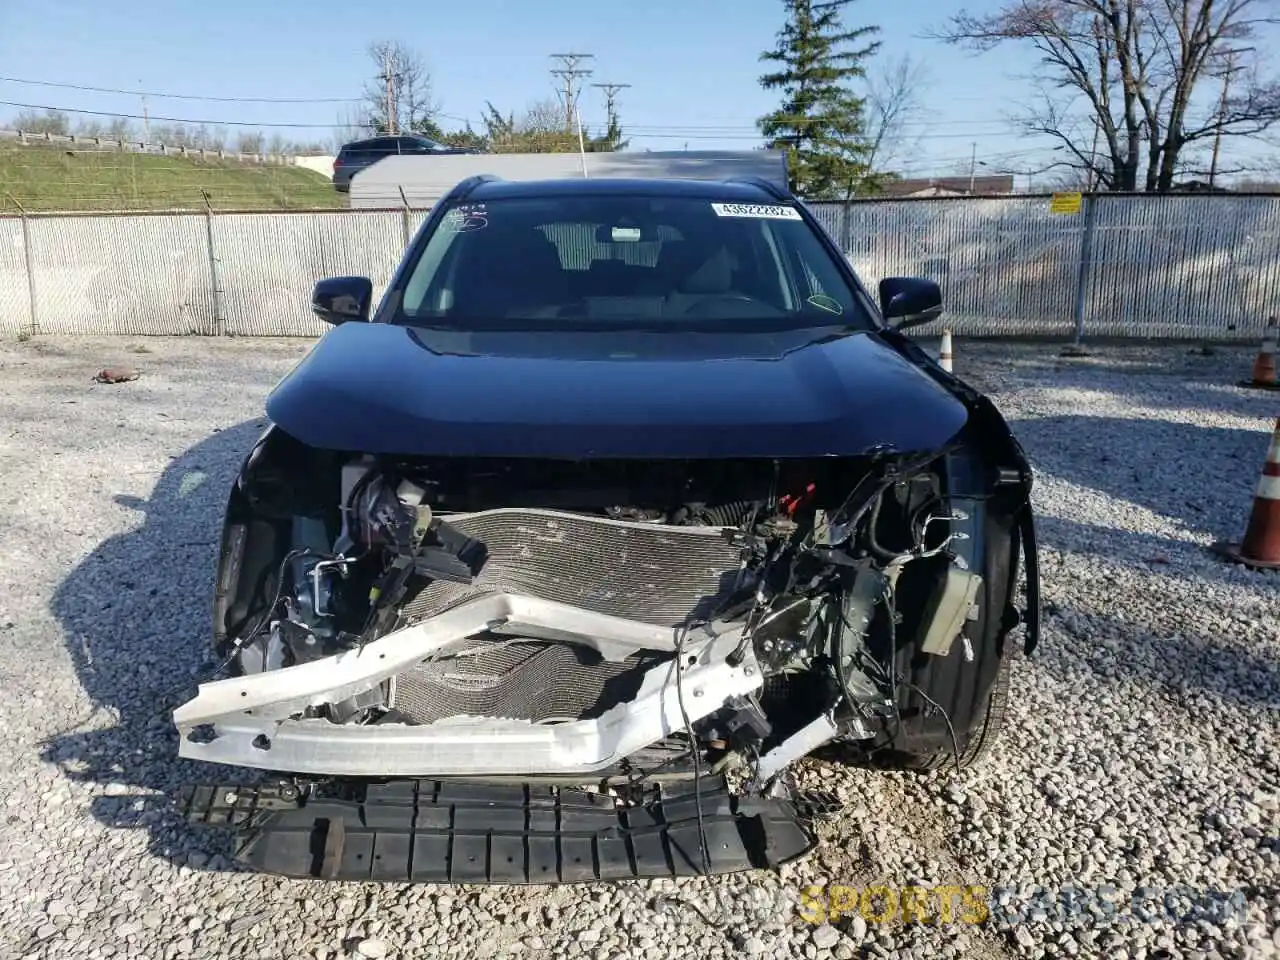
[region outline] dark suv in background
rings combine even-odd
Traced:
[[[334,162],[333,181],[335,189],[341,192],[349,192],[351,178],[357,172],[390,155],[416,155],[431,154],[442,155],[480,153],[474,149],[448,146],[419,135],[396,135],[379,137],[349,142],[343,146]]]

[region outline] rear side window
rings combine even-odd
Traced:
[[[452,206],[435,226],[409,274],[399,306],[399,321],[463,326],[542,324],[568,328],[576,322],[593,324],[645,320],[673,326],[740,323],[804,327],[843,323],[869,328],[873,324],[831,255],[794,207],[784,204],[734,204],[695,198],[594,196],[549,198],[511,198]]]
[[[431,141],[420,138],[412,137],[407,137],[399,139],[398,146],[399,151],[403,153],[415,153],[434,152],[439,147]]]

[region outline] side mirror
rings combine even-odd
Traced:
[[[943,312],[942,296],[939,285],[933,281],[921,278],[905,277],[882,278],[878,286],[881,311],[887,321],[897,320],[890,324],[896,329],[903,329],[936,320]]]
[[[315,284],[312,297],[312,311],[326,322],[337,325],[349,321],[368,321],[371,308],[373,289],[371,280],[365,277],[344,276],[324,279]]]

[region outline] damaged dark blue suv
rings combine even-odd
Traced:
[[[317,283],[312,307],[335,326],[273,391],[266,407],[272,424],[247,456],[228,503],[215,591],[214,642],[231,675],[202,685],[174,714],[184,758],[261,770],[259,786],[193,786],[183,800],[192,821],[240,826],[239,857],[259,869],[316,877],[463,882],[549,882],[723,872],[778,864],[809,850],[818,799],[795,788],[792,765],[813,753],[848,763],[919,769],[974,763],[997,743],[1016,628],[1028,653],[1038,638],[1039,588],[1027,459],[990,400],[943,369],[902,332],[940,315],[941,291],[927,279],[885,278],[873,298],[803,203],[769,182],[595,179],[514,183],[480,175],[457,186],[427,218],[375,308],[369,279],[343,276]]]

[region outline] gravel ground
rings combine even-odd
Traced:
[[[1234,387],[1253,359],[1249,347],[1195,355],[1186,348],[1099,348],[1093,357],[1061,359],[1053,347],[956,342],[957,372],[994,393],[1037,466],[1047,615],[1043,646],[1033,659],[1015,661],[1011,715],[999,757],[963,775],[902,776],[807,763],[804,778],[834,790],[848,803],[813,854],[781,871],[699,881],[547,888],[344,885],[288,881],[232,871],[219,840],[186,831],[165,807],[163,790],[209,772],[176,762],[167,714],[173,688],[203,665],[216,528],[233,470],[259,428],[263,396],[309,346],[297,341],[51,340],[0,344],[0,517],[0,681],[0,807],[0,956],[76,958],[519,956],[797,956],[1238,958],[1280,956],[1280,580],[1218,562],[1204,548],[1217,537],[1241,535],[1278,399]],[[795,902],[806,885],[987,887],[993,916],[988,924],[868,922],[855,910],[815,927],[813,901]],[[109,386],[90,381],[96,370],[116,362],[138,367],[139,380]],[[1211,890],[1237,894],[1237,908],[1212,911]],[[1070,887],[1085,894],[1084,910],[1063,908]],[[1192,903],[1160,898],[1181,889]]]

